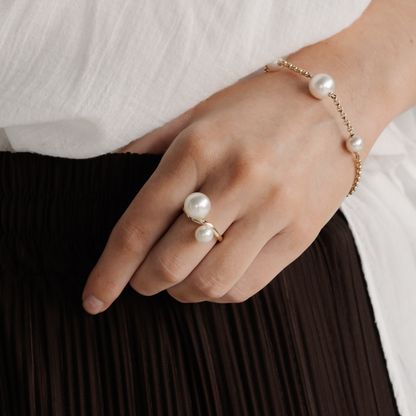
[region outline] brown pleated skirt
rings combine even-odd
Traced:
[[[323,229],[311,247],[260,292],[242,304],[181,304],[164,292],[152,297],[141,296],[129,286],[107,311],[97,316],[89,316],[81,307],[81,293],[86,280],[102,251],[112,228],[159,163],[161,155],[110,154],[87,160],[73,160],[26,153],[0,153],[0,414],[8,416],[189,415],[287,416],[322,415],[341,416],[398,415],[396,405],[357,252],[346,219],[339,211]]]

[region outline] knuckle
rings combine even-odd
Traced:
[[[265,213],[269,215],[273,215],[277,212],[281,212],[282,202],[284,197],[284,193],[282,193],[282,186],[276,184],[272,184],[264,189],[264,205]]]
[[[207,126],[201,122],[197,122],[190,126],[181,134],[179,139],[177,139],[178,153],[180,156],[182,165],[187,167],[191,175],[196,176],[197,178],[206,176],[208,171],[214,160],[213,152],[217,151],[214,141],[215,137],[215,133],[211,132]]]
[[[186,262],[175,253],[168,249],[164,249],[162,253],[157,256],[156,265],[156,274],[161,281],[171,284],[176,284],[183,280],[183,278],[186,273],[188,266]]]
[[[293,226],[291,234],[291,238],[294,246],[300,248],[305,248],[309,246],[316,238],[319,233],[319,228],[317,228],[313,221],[312,221],[307,218],[303,218],[301,221],[297,222],[297,224]]]
[[[305,239],[313,239],[316,235],[317,233],[316,228],[312,221],[311,221],[307,219],[303,219],[303,220],[298,226],[298,233]]]
[[[205,270],[204,273],[197,273],[195,281],[196,289],[204,298],[211,299],[218,299],[222,297],[227,293],[229,289],[221,280],[221,278],[218,274],[208,270],[209,271]]]
[[[239,289],[235,287],[234,287],[221,298],[229,303],[242,303],[251,297]]]
[[[208,159],[211,151],[209,145],[210,141],[210,137],[212,137],[212,133],[210,133],[209,128],[204,125],[203,123],[199,122],[188,128],[188,134],[184,136],[183,143],[187,154],[197,161],[200,162]]]
[[[260,167],[258,157],[252,149],[246,149],[240,153],[236,159],[234,166],[235,171],[238,177],[243,179],[250,178],[254,178],[258,176],[262,173],[262,169]]]
[[[294,185],[291,183],[287,183],[286,185],[281,187],[280,192],[280,197],[286,207],[292,211],[296,210],[297,211],[303,207],[304,203],[304,193],[299,187]]]
[[[121,250],[131,252],[138,253],[143,250],[143,248],[147,246],[148,242],[148,238],[146,234],[143,230],[139,225],[132,222],[125,220],[121,220],[113,230],[111,234],[112,238],[114,239],[115,243]]]
[[[233,179],[245,187],[251,184],[256,186],[270,182],[271,174],[274,168],[270,155],[264,154],[264,149],[257,149],[250,147],[241,151],[235,158],[233,162]]]
[[[270,200],[268,207],[277,212],[284,213],[285,217],[292,223],[297,222],[300,217],[302,217],[306,207],[306,201],[305,194],[298,186],[287,182],[282,184],[278,185],[271,189],[268,196]]]
[[[175,290],[175,286],[171,288],[167,289],[168,294],[174,299],[179,302],[182,303],[195,303],[189,297],[183,294],[183,292]]]

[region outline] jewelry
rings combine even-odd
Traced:
[[[314,76],[309,72],[297,67],[283,59],[278,59],[264,66],[264,72],[273,72],[285,67],[299,74],[311,79],[309,83],[309,89],[312,95],[318,99],[322,99],[327,96],[333,99],[341,118],[344,122],[350,135],[346,142],[346,146],[349,151],[355,154],[356,171],[354,181],[347,196],[352,195],[356,190],[360,182],[362,166],[360,152],[362,150],[364,143],[362,138],[353,133],[353,128],[344,111],[335,93],[334,95],[335,84],[333,80],[329,75],[323,74],[318,74]]]
[[[207,216],[211,208],[211,203],[208,197],[204,193],[196,192],[189,195],[185,200],[183,210],[189,219],[196,223],[202,225],[196,229],[195,236],[197,241],[207,243],[211,241],[215,234],[215,236],[220,243],[223,239],[222,236],[211,223],[208,222],[202,219]]]

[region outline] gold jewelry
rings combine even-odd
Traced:
[[[196,192],[189,195],[185,200],[183,210],[189,219],[196,223],[202,225],[196,229],[195,234],[195,238],[200,242],[210,242],[214,236],[216,237],[219,242],[223,241],[223,237],[212,224],[202,219],[207,216],[209,212],[211,207],[211,203],[208,197],[204,193]]]
[[[356,171],[354,181],[347,196],[352,195],[357,190],[361,177],[362,165],[360,153],[364,144],[363,139],[353,133],[353,128],[342,107],[339,100],[334,92],[335,84],[333,80],[329,75],[323,74],[318,74],[314,76],[309,72],[297,67],[283,59],[278,59],[264,66],[264,72],[273,72],[285,67],[301,75],[311,79],[309,83],[309,89],[312,95],[318,99],[322,99],[327,96],[333,99],[341,118],[346,126],[350,135],[346,142],[346,146],[349,151],[355,154]]]

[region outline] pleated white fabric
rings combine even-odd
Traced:
[[[0,150],[26,151],[71,158],[87,158],[113,151],[179,115],[213,93],[237,81],[276,57],[283,56],[333,35],[351,24],[367,7],[369,0],[267,0],[187,1],[183,0],[161,1],[108,0],[81,2],[66,0],[13,0],[0,5],[0,129]],[[402,416],[416,415],[416,359],[413,353],[416,349],[416,167],[416,117],[409,112],[390,124],[381,136],[364,165],[362,183],[354,196],[347,198],[342,207],[352,229],[361,257],[394,390]]]

